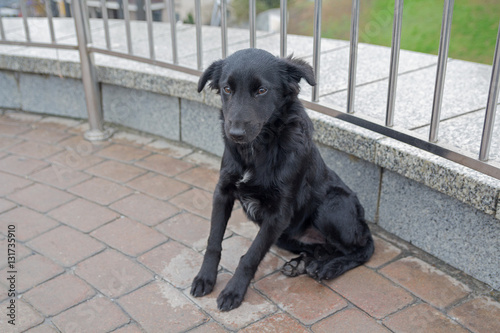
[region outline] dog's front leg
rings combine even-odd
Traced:
[[[256,237],[245,255],[241,257],[240,261],[234,275],[220,294],[217,299],[218,308],[223,311],[228,311],[238,307],[242,302],[250,282],[254,276],[261,261],[269,250],[279,237],[288,224],[289,218],[282,216],[275,216],[263,223]]]
[[[191,294],[196,297],[204,296],[212,291],[216,281],[218,265],[221,257],[222,243],[228,220],[229,220],[234,203],[234,197],[229,192],[220,189],[222,187],[219,183],[214,193],[210,232],[208,240],[207,247],[201,269],[193,281],[191,290]]]

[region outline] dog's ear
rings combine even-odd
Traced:
[[[284,71],[286,85],[285,86],[287,93],[291,93],[297,95],[300,91],[299,81],[303,78],[312,86],[316,85],[314,74],[312,67],[305,61],[301,59],[295,58],[294,59],[293,55],[282,59],[284,63]]]
[[[298,83],[303,78],[312,86],[316,85],[314,74],[312,67],[305,61],[301,59],[295,58],[294,59],[292,55],[284,59],[286,66],[286,72],[290,79],[291,79]]]
[[[206,85],[207,81],[211,81],[209,87],[213,90],[217,90],[219,93],[219,81],[222,69],[223,60],[219,60],[214,62],[204,71],[199,80],[198,85],[198,92],[201,92]]]

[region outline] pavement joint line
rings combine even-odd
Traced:
[[[27,239],[24,241],[17,241],[20,243],[31,250],[41,255],[41,254],[27,244],[27,243],[36,238],[64,225],[64,224],[48,216],[45,216],[44,214],[44,216],[49,218],[56,222],[58,224],[32,237]],[[28,207],[20,206],[13,208],[24,208],[35,211],[35,212],[40,213]]]
[[[437,62],[432,64],[423,66],[415,69],[413,69],[398,73],[398,78],[400,77],[399,76],[413,73],[430,68],[435,67],[437,66]],[[356,83],[356,88],[366,86],[371,84],[388,80],[389,76],[385,77],[357,84]],[[320,98],[324,98],[335,94],[347,91],[347,87],[345,88],[340,89],[326,93],[325,93],[319,96]]]
[[[42,281],[35,285],[23,291],[19,297],[25,301],[26,301],[23,296],[28,292],[33,289],[40,285],[50,281],[57,277],[58,277],[66,273],[66,269],[50,258],[48,258],[42,254],[37,252],[34,250],[31,251],[35,252],[21,260],[24,260],[35,255],[38,255],[48,259],[55,264],[59,266],[63,269],[63,271],[47,279]],[[5,286],[3,283],[1,284]]]
[[[95,294],[88,297],[79,302],[64,309],[52,315],[48,315],[46,316],[37,309],[38,312],[45,318],[53,318],[62,313],[68,310],[88,301],[94,298],[97,296],[97,292],[93,286],[83,279],[77,276],[80,280],[81,280],[90,288],[95,292]],[[64,272],[62,273],[46,281],[37,285],[30,289],[31,290],[43,284],[51,281],[61,276],[66,274],[71,275],[75,275]],[[27,303],[28,303],[35,309],[36,309],[34,305],[25,298],[23,296],[23,300]],[[25,291],[23,295],[27,293],[29,291]]]

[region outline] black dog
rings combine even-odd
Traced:
[[[210,235],[202,266],[192,285],[191,294],[198,297],[212,292],[215,283],[222,249],[221,242],[236,198],[240,201],[248,217],[259,225],[260,229],[248,252],[241,258],[235,273],[217,299],[219,310],[226,311],[239,307],[260,262],[273,244],[295,253],[301,253],[301,256],[286,263],[282,270],[285,275],[294,276],[305,273],[318,280],[334,278],[367,261],[375,250],[370,231],[364,219],[364,211],[356,196],[324,162],[312,140],[313,125],[298,98],[299,82],[303,77],[310,85],[315,85],[314,75],[311,66],[302,60],[289,58],[278,58],[265,51],[256,49],[246,49],[235,53],[226,59],[214,62],[203,74],[199,80],[198,91],[202,91],[207,81],[211,81],[209,86],[222,96],[222,108],[223,134],[225,145],[219,180],[214,193]]]

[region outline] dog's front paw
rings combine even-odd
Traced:
[[[229,311],[236,308],[240,306],[243,300],[244,296],[245,293],[238,290],[233,290],[230,288],[226,287],[220,294],[217,299],[217,303],[219,310],[224,311]]]
[[[194,278],[191,289],[191,295],[198,297],[204,296],[208,294],[212,291],[215,284],[215,279],[208,278],[199,275]]]

